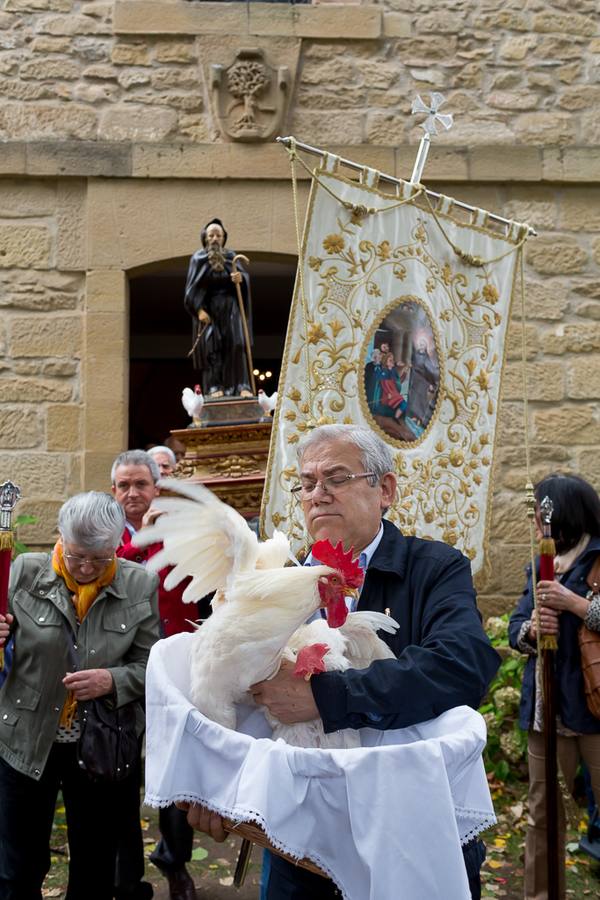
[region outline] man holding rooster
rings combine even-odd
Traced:
[[[486,637],[476,603],[469,561],[458,551],[442,543],[405,536],[382,516],[393,503],[397,492],[392,456],[386,444],[370,431],[350,425],[328,425],[315,429],[299,447],[299,483],[294,489],[300,498],[308,531],[315,541],[327,539],[359,554],[366,574],[357,609],[387,613],[401,625],[397,632],[383,637],[397,658],[374,661],[367,669],[315,674],[309,681],[293,676],[293,664],[284,661],[276,677],[252,686],[254,699],[284,724],[321,719],[326,733],[349,728],[398,729],[425,722],[460,704],[478,708],[500,660]],[[333,883],[291,863],[272,854],[264,896],[269,900],[325,900],[340,895]],[[218,841],[226,839],[221,818],[200,806],[191,806],[187,817],[190,824]],[[472,898],[480,898],[479,870],[485,854],[483,844],[475,838],[463,850]]]

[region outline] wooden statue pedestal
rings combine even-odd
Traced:
[[[186,451],[177,468],[177,476],[204,484],[222,500],[233,507],[246,518],[259,516],[266,471],[272,424],[272,419],[248,422],[257,404],[254,397],[245,401],[212,401],[209,406],[209,412],[214,404],[224,408],[227,403],[238,421],[227,421],[227,416],[219,414],[223,424],[216,425],[208,424],[173,430],[172,434],[185,445]],[[239,408],[243,402],[247,409],[246,423],[239,424]],[[207,421],[215,421],[212,414]],[[204,407],[201,422],[205,420]],[[226,408],[219,411],[225,414]]]

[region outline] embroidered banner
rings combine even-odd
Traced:
[[[478,209],[466,219],[450,198],[442,198],[435,209],[410,184],[399,184],[396,195],[377,190],[378,173],[364,169],[360,185],[335,170],[335,158],[328,157],[326,169],[315,170],[285,348],[263,500],[262,530],[270,535],[275,527],[286,531],[299,549],[306,539],[301,509],[290,489],[297,481],[296,445],[315,423],[355,423],[372,429],[393,448],[399,485],[397,502],[387,515],[405,533],[442,540],[465,552],[477,572],[484,559],[497,414],[515,270],[528,227],[512,222],[503,235],[486,226],[487,212]]]

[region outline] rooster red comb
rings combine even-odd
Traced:
[[[353,560],[354,549],[352,547],[345,553],[341,541],[334,547],[329,540],[322,540],[315,543],[312,547],[312,556],[320,562],[337,570],[343,575],[344,580],[349,587],[356,588],[361,587],[364,580],[364,572],[357,560]]]

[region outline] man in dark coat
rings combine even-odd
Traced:
[[[293,676],[293,664],[283,663],[276,677],[252,687],[255,700],[285,724],[321,718],[326,732],[365,726],[384,730],[407,727],[431,719],[460,704],[478,708],[501,660],[485,635],[477,608],[469,561],[458,551],[442,543],[404,536],[396,527],[381,518],[397,494],[392,454],[386,444],[370,431],[350,425],[333,425],[316,428],[299,448],[301,499],[307,528],[314,540],[328,539],[360,553],[367,572],[357,609],[388,612],[401,625],[395,635],[382,635],[397,657],[374,662],[368,669],[316,674],[308,682]],[[263,895],[270,900],[328,900],[340,894],[332,883],[271,854],[268,881]],[[473,899],[481,896],[479,870],[485,854],[481,841],[474,839],[462,849]],[[225,838],[220,818],[201,807],[192,807],[187,817],[191,824],[219,839]]]
[[[251,396],[251,374],[248,370],[248,357],[244,329],[237,296],[237,283],[241,288],[249,339],[252,335],[250,286],[248,273],[240,266],[240,272],[233,272],[232,263],[235,253],[224,248],[228,236],[220,219],[212,219],[201,232],[202,247],[190,258],[183,305],[192,318],[194,347],[193,360],[195,367],[201,371],[201,383],[203,395],[214,398],[234,395]]]

